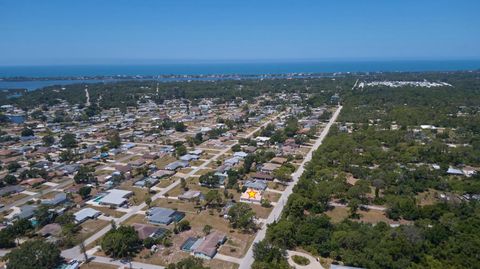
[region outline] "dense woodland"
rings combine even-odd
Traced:
[[[480,268],[480,236],[478,232],[480,225],[480,206],[477,196],[480,192],[480,178],[479,174],[469,177],[446,174],[448,167],[480,167],[480,82],[478,74],[444,74],[442,81],[448,81],[453,87],[428,88],[412,87],[395,88],[377,87],[342,91],[342,102],[344,107],[338,122],[314,156],[290,197],[280,221],[269,226],[263,246],[270,245],[269,255],[259,252],[255,268],[286,268],[281,253],[282,249],[302,248],[313,254],[347,265],[368,268]],[[391,227],[383,221],[374,225],[363,222],[361,215],[369,210],[364,205],[386,207],[385,216],[391,220],[402,220],[405,225]],[[333,208],[332,201],[344,204],[349,210],[349,217],[336,223],[327,215]],[[444,200],[437,197],[433,203],[420,204],[420,195],[428,191],[444,194]],[[436,125],[437,129],[422,129],[419,125]],[[425,75],[435,77],[439,74]]]

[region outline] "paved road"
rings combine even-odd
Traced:
[[[343,106],[339,106],[328,123],[325,127],[320,135],[315,142],[313,146],[308,153],[297,170],[292,175],[292,182],[284,191],[276,206],[273,209],[262,228],[258,231],[256,236],[253,242],[242,261],[241,261],[239,269],[250,269],[254,261],[253,252],[253,247],[254,243],[258,243],[264,239],[266,234],[267,225],[272,223],[279,218],[284,207],[290,195],[293,191],[293,188],[296,184],[303,173],[305,164],[311,160],[314,151],[321,145],[329,130],[337,118]]]
[[[124,268],[129,268],[130,264],[128,263],[123,263],[118,260],[114,260],[110,258],[99,256],[93,256],[93,262],[108,264],[109,264]],[[164,269],[165,267],[157,265],[143,263],[137,262],[132,262],[131,264],[133,269]]]
[[[371,210],[384,211],[388,210],[387,209],[387,208],[381,206],[369,205],[361,205],[361,207],[364,207]],[[336,207],[348,207],[348,204],[343,204],[334,202],[330,202],[329,205]]]
[[[308,254],[300,252],[294,251],[289,251],[291,250],[287,251],[288,255],[288,261],[290,265],[297,269],[323,269],[323,266],[312,256]],[[310,262],[309,264],[304,266],[296,264],[291,257],[295,255],[307,258]]]
[[[232,144],[218,153],[208,160],[188,173],[185,177],[186,178],[193,175],[200,170],[206,168],[211,162],[216,161],[219,157],[227,152],[232,148],[234,144]],[[75,247],[62,251],[62,256],[66,258],[72,259],[83,260],[83,255],[80,250],[80,246],[75,246]],[[130,211],[115,221],[117,225],[119,225],[146,207],[146,205],[144,202],[141,204],[130,208]],[[107,226],[88,238],[84,242],[85,246],[89,245],[99,239],[104,235],[111,229],[111,225],[107,225]],[[157,193],[152,197],[152,201],[155,201],[156,199],[164,197],[165,194],[180,184],[181,180],[178,180],[168,186]],[[284,113],[281,113],[269,120],[245,136],[249,137],[282,115]]]

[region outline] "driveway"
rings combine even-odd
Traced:
[[[304,253],[295,251],[289,251],[291,250],[287,251],[288,256],[288,260],[289,264],[297,269],[323,269],[322,265],[312,256]],[[309,264],[304,266],[296,264],[291,257],[295,255],[307,258],[310,262]]]

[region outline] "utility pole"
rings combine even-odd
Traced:
[[[85,263],[88,263],[89,259],[88,261],[88,256],[87,256],[85,244],[83,238],[79,246],[80,247],[80,251],[83,253],[85,261]]]

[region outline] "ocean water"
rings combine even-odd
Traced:
[[[368,61],[294,62],[276,62],[264,63],[260,62],[238,63],[215,63],[181,64],[131,65],[73,65],[63,66],[59,65],[45,66],[0,66],[0,78],[25,76],[26,77],[68,77],[91,76],[109,76],[126,75],[130,76],[143,75],[153,76],[158,75],[197,75],[220,74],[233,75],[231,74],[246,75],[273,74],[306,73],[362,72],[405,72],[440,71],[480,70],[480,60],[434,60],[429,61]],[[63,85],[75,83],[109,82],[109,80],[62,80],[9,82],[0,80],[0,88],[26,88],[31,90],[51,85]]]
[[[59,65],[45,66],[0,66],[0,77],[26,76],[33,77],[83,76],[93,76],[98,75],[102,76],[125,75],[143,75],[182,74],[189,75],[212,74],[267,74],[300,73],[346,72],[407,71],[440,71],[473,70],[480,68],[480,60],[447,60],[441,61],[358,61],[314,62],[278,62],[264,63],[260,62],[242,63],[221,63],[175,64],[139,65],[75,65],[63,66]]]

